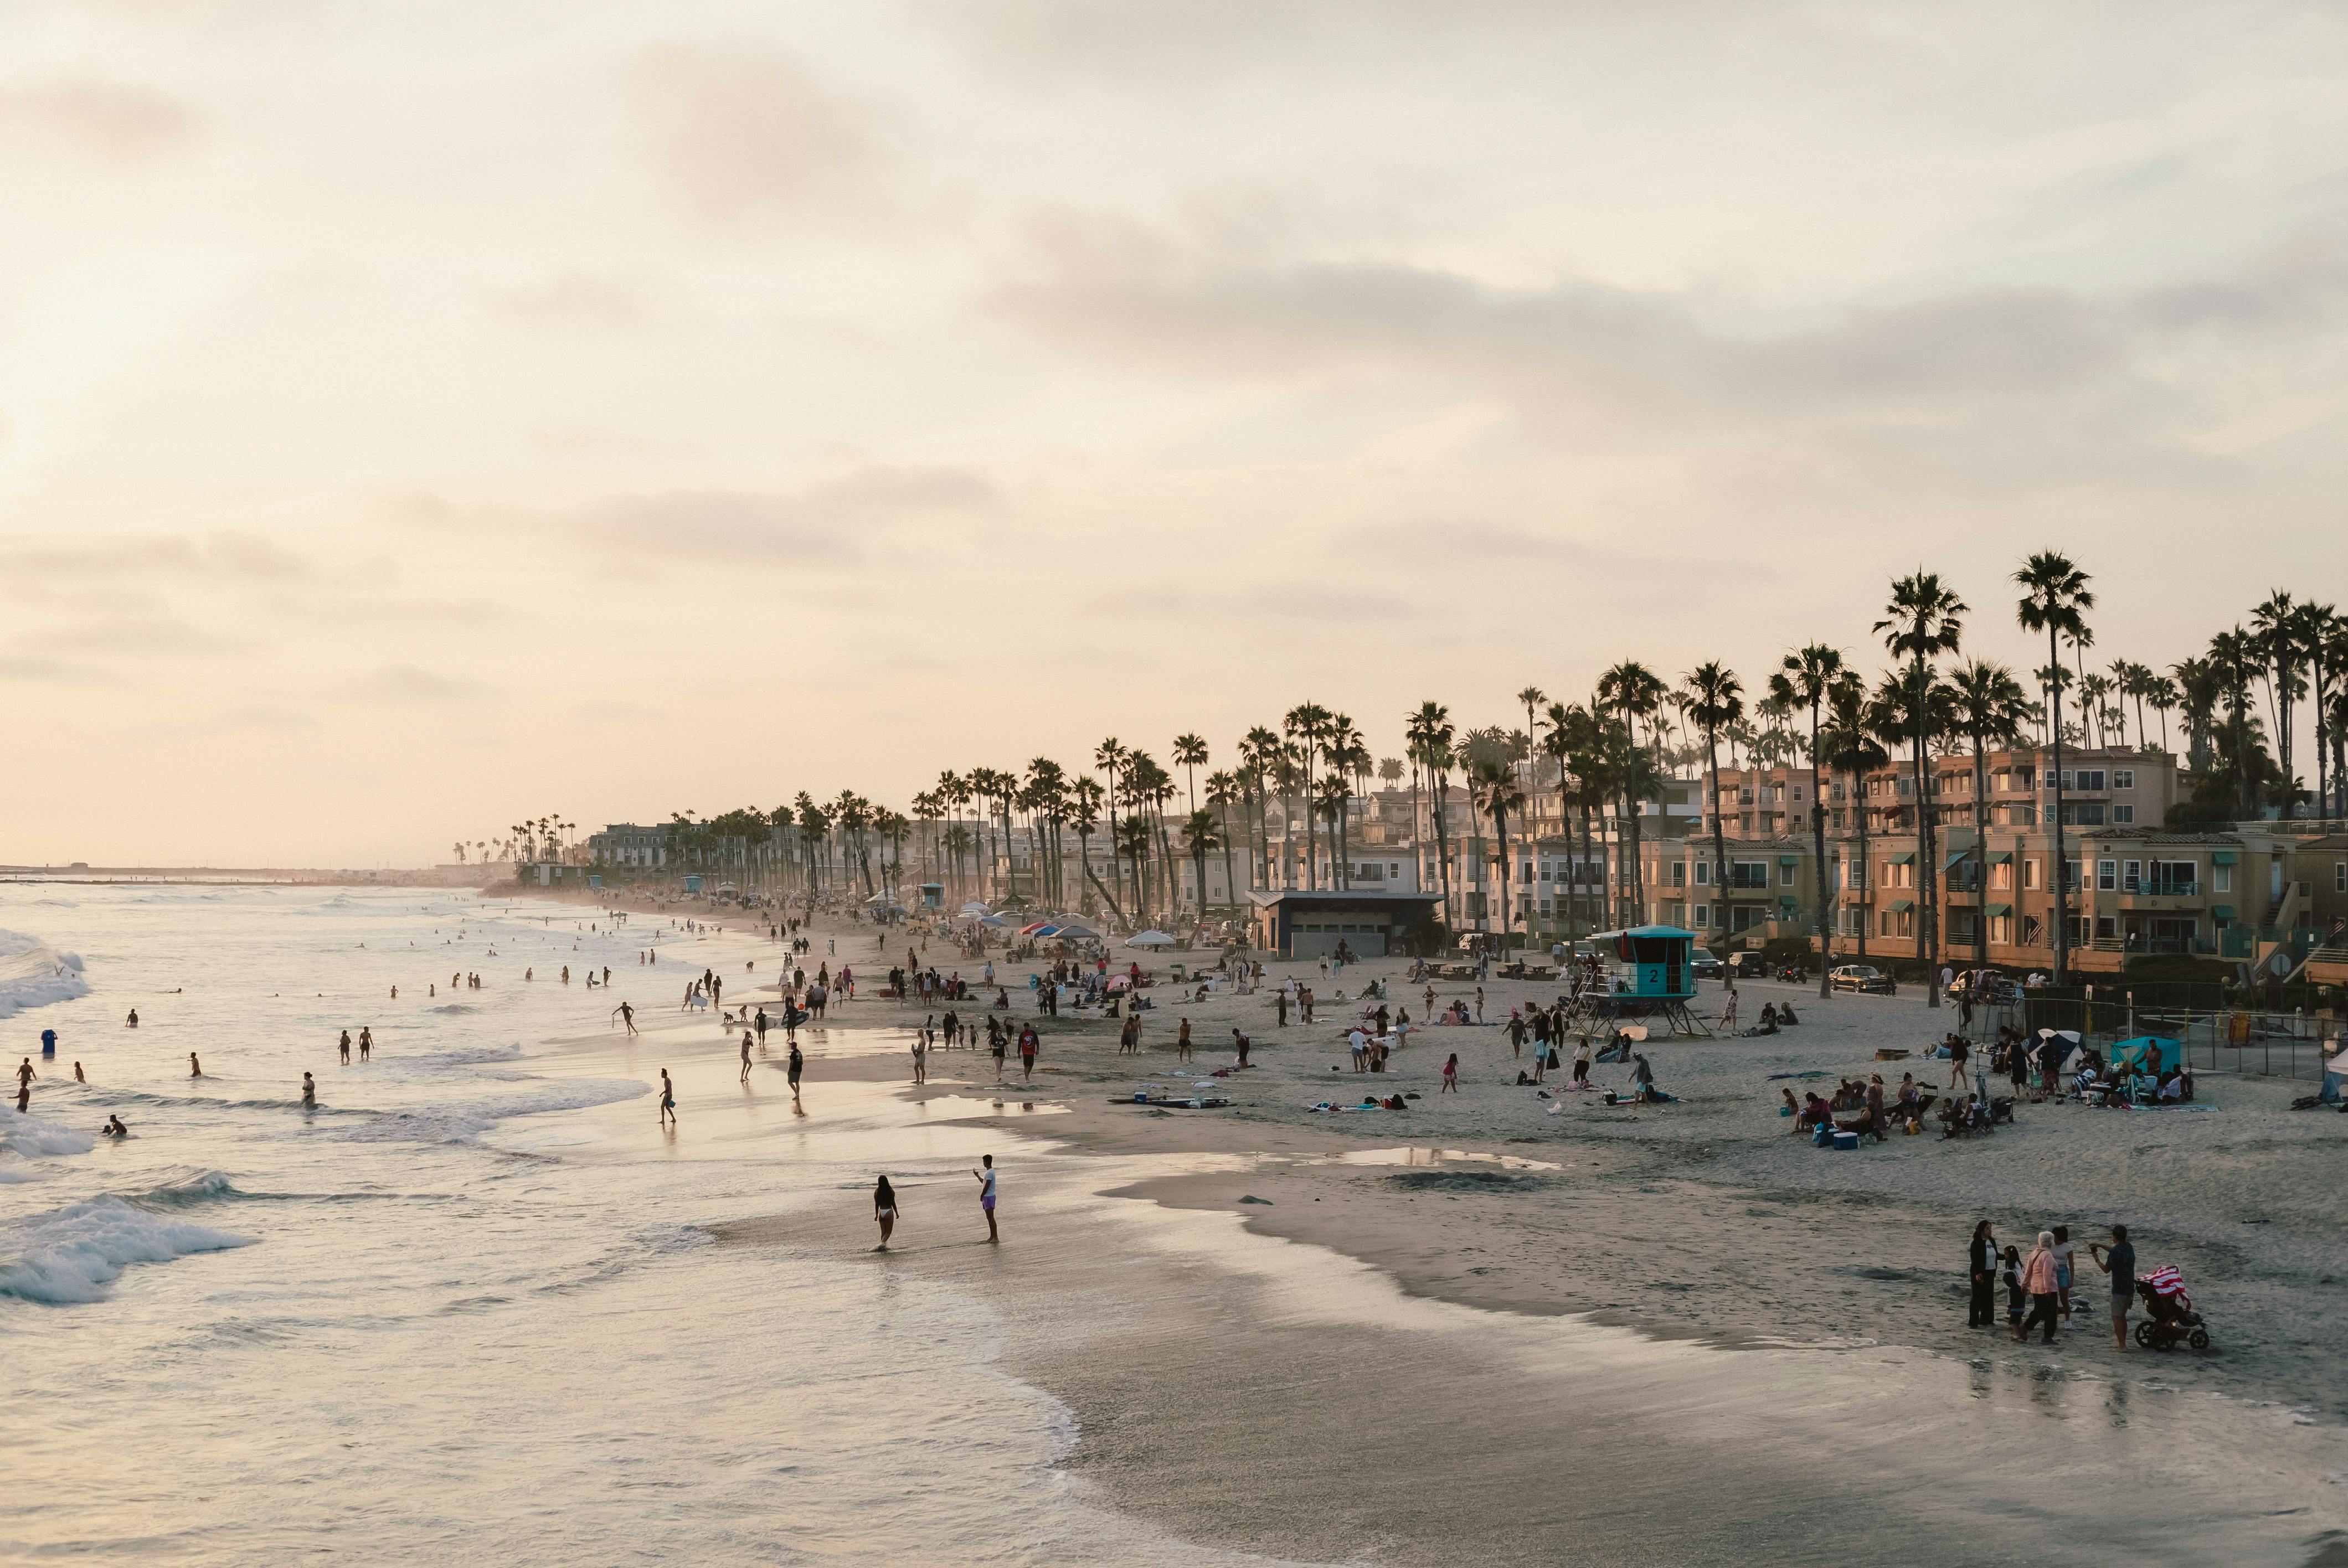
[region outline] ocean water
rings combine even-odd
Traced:
[[[743,937],[695,941],[645,917],[614,931],[588,911],[421,891],[22,885],[0,886],[0,927],[81,958],[77,983],[0,1024],[0,1045],[38,1071],[29,1118],[0,1110],[0,1348],[11,1412],[0,1430],[0,1556],[252,1564],[326,1554],[350,1562],[1218,1563],[1241,1560],[1169,1542],[1098,1507],[1053,1462],[1072,1437],[1066,1409],[996,1368],[1004,1326],[973,1294],[842,1260],[794,1262],[715,1244],[705,1227],[732,1218],[860,1206],[877,1150],[901,1170],[971,1160],[986,1105],[904,1126],[910,1112],[879,1086],[836,1085],[822,1118],[793,1119],[777,1072],[745,1095],[712,1020],[677,1011],[687,976],[775,954]],[[680,1098],[699,1138],[615,1140],[613,1127],[654,1124],[655,1068],[694,1057]],[[374,1061],[340,1066],[335,1039],[368,1026]],[[644,1010],[647,1036],[631,1045],[608,1013],[623,998]],[[94,1137],[109,1113],[130,1125],[128,1141]],[[63,1037],[54,1061],[37,1054],[43,1027]],[[317,1076],[318,1105],[299,1102],[304,1070]],[[584,987],[587,967],[611,968],[611,989]],[[448,989],[467,970],[486,989]]]

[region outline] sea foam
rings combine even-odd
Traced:
[[[94,1148],[91,1136],[34,1115],[0,1110],[0,1148],[29,1157],[87,1153]]]
[[[90,989],[83,972],[84,962],[78,954],[56,951],[36,936],[0,929],[0,1018],[13,1017],[25,1009],[85,996]]]
[[[104,1195],[0,1227],[0,1294],[52,1305],[98,1301],[125,1268],[132,1264],[166,1262],[185,1255],[251,1245],[252,1239],[158,1215],[113,1195]]]

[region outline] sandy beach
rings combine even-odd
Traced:
[[[2195,1112],[2127,1112],[2026,1104],[1993,1139],[1947,1142],[1935,1131],[1843,1154],[1814,1148],[1775,1112],[1779,1089],[1908,1068],[1944,1083],[1946,1063],[1874,1063],[1879,1047],[1924,1048],[1949,1019],[1911,998],[1836,997],[1747,981],[1743,1005],[1794,999],[1805,1022],[1772,1039],[1653,1041],[1647,1055],[1677,1104],[1637,1107],[1525,1088],[1501,1028],[1434,1028],[1414,1038],[1385,1076],[1352,1073],[1342,1036],[1364,981],[1401,977],[1399,960],[1323,978],[1315,964],[1268,965],[1315,986],[1320,1023],[1278,1026],[1269,991],[1148,1009],[1139,1060],[1118,1055],[1115,1021],[1046,1018],[1037,1078],[1004,1100],[1051,1113],[1004,1117],[1001,1127],[1079,1160],[1075,1187],[1045,1200],[1012,1176],[1011,1248],[912,1247],[897,1263],[1004,1296],[1032,1330],[1005,1347],[1005,1365],[1069,1403],[1080,1431],[1066,1465],[1187,1538],[1317,1562],[1334,1542],[1380,1561],[1440,1563],[1467,1531],[1489,1561],[1558,1561],[1565,1539],[1610,1562],[1734,1560],[1739,1540],[1766,1541],[1768,1561],[1828,1561],[1852,1542],[1803,1523],[1817,1514],[2035,1518],[2033,1497],[2064,1471],[2153,1500],[2126,1520],[2047,1519],[2049,1560],[2110,1561],[2131,1545],[2182,1560],[2301,1561],[2323,1549],[2339,1507],[2293,1482],[2348,1415],[2343,1352],[2329,1333],[2348,1249],[2333,1178],[2338,1121],[2287,1109],[2304,1085],[2206,1073]],[[2068,1329],[2053,1349],[1964,1327],[1963,1245],[1978,1217],[2025,1249],[2037,1228],[2067,1223],[2089,1267]],[[918,1010],[878,996],[874,932],[824,925],[816,952],[858,968],[862,999],[834,1011],[829,1034],[859,1043],[823,1073],[896,1089],[907,1102],[996,1093],[984,1052],[933,1052],[926,1088],[912,1088],[901,1042]],[[2135,1231],[2141,1266],[2178,1264],[2213,1327],[2209,1353],[2115,1353],[2085,1245],[2118,1219]],[[1996,1426],[2000,1403],[2092,1411],[2100,1429],[2199,1434],[2192,1444],[2131,1446],[2133,1477],[2094,1478],[2111,1455],[2014,1440]],[[2177,1512],[2197,1447],[2229,1427],[2280,1454],[2268,1495],[2195,1500],[2208,1538],[2182,1537]],[[1255,1066],[1226,1079],[1231,1109],[1174,1112],[1129,1103],[1137,1081],[1169,1081],[1183,1016],[1200,1043],[1195,1071],[1230,1064],[1229,1030],[1250,1032]],[[870,1221],[850,1211],[811,1229],[808,1216],[726,1227],[731,1243],[793,1249],[855,1245]],[[1700,1514],[1680,1519],[1666,1501],[1691,1484],[1713,1444],[1730,1466]],[[1316,1102],[1358,1100],[1366,1086],[1419,1095],[1403,1112],[1313,1112]],[[1556,988],[1496,979],[1483,986],[1488,1020]],[[1024,1020],[1027,968],[995,958]],[[1437,1094],[1441,1060],[1460,1053],[1462,1092]],[[945,948],[931,952],[942,971],[978,972]],[[966,1204],[950,1178],[924,1205]],[[1600,1083],[1627,1089],[1627,1069],[1599,1066]],[[1603,1456],[1585,1451],[1593,1420],[1605,1423]],[[1982,1561],[1924,1543],[1927,1561]],[[1439,1001],[1477,989],[1438,981]]]

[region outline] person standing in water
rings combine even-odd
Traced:
[[[620,1018],[625,1025],[627,1036],[631,1038],[637,1036],[638,1031],[633,1021],[633,1009],[630,1004],[624,1001],[613,1010],[613,1016]]]
[[[875,1216],[880,1227],[880,1242],[874,1251],[886,1251],[899,1212],[899,1202],[886,1175],[878,1177],[874,1193]]]
[[[926,1028],[915,1030],[911,1050],[912,1061],[912,1081],[916,1084],[926,1083],[926,1060],[928,1042]]]
[[[77,1060],[74,1063],[74,1071],[75,1081],[78,1083],[86,1083],[87,1081],[81,1063]]]
[[[997,1194],[997,1179],[991,1154],[982,1155],[983,1169],[972,1173],[980,1183],[980,1203],[989,1231],[988,1240],[992,1244],[999,1243],[996,1214]]]
[[[306,1071],[303,1073],[302,1100],[304,1107],[314,1107],[315,1103],[315,1087],[313,1074]]]
[[[359,1059],[363,1064],[370,1060],[372,1045],[371,1028],[363,1027],[358,1039]]]
[[[26,1057],[22,1061],[16,1072],[18,1086],[16,1110],[20,1114],[28,1113],[30,1083],[37,1075],[33,1068],[30,1058]]]
[[[350,1062],[352,1045],[352,1040],[347,1029],[341,1031],[339,1042],[340,1063],[346,1065]]]
[[[798,1103],[804,1059],[800,1048],[794,1040],[790,1046],[787,1068],[788,1081],[795,1104]]]
[[[676,1122],[674,1087],[667,1071],[664,1068],[660,1070],[661,1084],[659,1120],[664,1124],[675,1126]]]
[[[199,1060],[196,1053],[191,1051],[189,1055],[191,1077],[200,1077],[203,1075]]]
[[[740,1069],[739,1081],[747,1084],[750,1076],[752,1066],[751,1056],[753,1042],[753,1034],[748,1030],[745,1030],[740,1044]]]
[[[139,1027],[139,1016],[137,1010],[134,1007],[129,1010],[126,1021],[126,1027],[134,1029]]]

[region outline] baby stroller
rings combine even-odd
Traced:
[[[2134,1336],[2138,1347],[2168,1352],[2181,1339],[2196,1349],[2206,1349],[2210,1342],[2203,1317],[2194,1309],[2189,1296],[2184,1289],[2180,1273],[2174,1266],[2164,1266],[2137,1280],[2137,1289],[2150,1317],[2137,1325]]]

